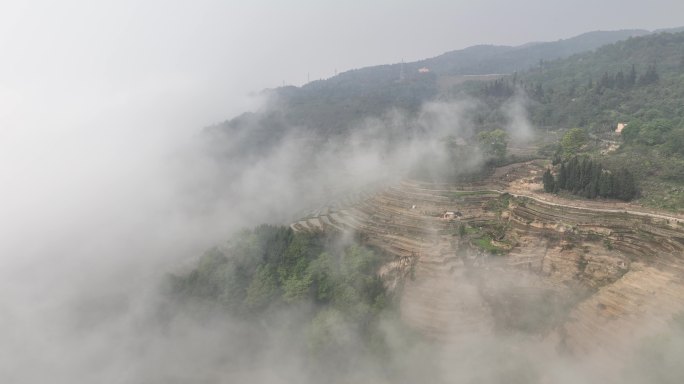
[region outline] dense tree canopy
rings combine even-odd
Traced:
[[[585,130],[581,128],[574,128],[566,132],[561,141],[561,147],[565,158],[569,158],[577,154],[579,150],[587,141],[587,134]]]
[[[614,172],[605,168],[599,163],[587,158],[580,159],[576,156],[569,160],[560,164],[557,177],[553,176],[550,169],[546,170],[542,179],[545,192],[556,192],[560,190],[567,190],[573,194],[593,199],[597,197],[610,198],[615,198],[627,201],[631,200],[638,195],[638,189],[633,174],[624,168]]]
[[[372,250],[340,236],[318,233],[295,233],[288,227],[263,225],[250,230],[246,230],[234,237],[226,247],[216,247],[206,252],[201,258],[196,268],[187,274],[170,277],[171,293],[175,300],[193,303],[204,303],[225,309],[230,315],[249,321],[261,321],[271,318],[270,314],[291,310],[296,312],[301,320],[294,330],[306,336],[305,344],[314,359],[320,364],[344,364],[361,352],[370,353],[367,349],[371,343],[383,343],[377,327],[380,313],[388,308],[389,297],[377,272],[382,259]],[[347,334],[360,335],[364,340],[352,340],[343,336]]]

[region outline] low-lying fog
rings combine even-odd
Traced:
[[[170,329],[155,323],[154,311],[158,310],[160,280],[169,272],[189,266],[204,249],[226,240],[235,230],[265,222],[286,224],[301,211],[318,207],[332,196],[403,175],[417,158],[440,152],[442,146],[438,138],[448,132],[458,133],[462,128],[453,112],[462,110],[455,104],[430,104],[417,123],[428,124],[435,134],[387,148],[378,132],[385,127],[384,119],[369,120],[354,137],[342,143],[330,143],[305,150],[296,134],[276,146],[271,153],[253,162],[232,160],[227,164],[205,152],[205,139],[199,130],[189,134],[168,135],[156,129],[137,130],[111,121],[37,134],[12,131],[3,151],[3,211],[0,269],[0,340],[0,374],[8,382],[166,382],[175,378],[179,382],[234,378],[238,374],[250,381],[282,381],[275,372],[284,367],[266,365],[257,371],[227,372],[219,361],[239,352],[229,345],[250,343],[239,329],[231,330],[230,322],[220,317],[207,319],[208,324],[175,322]],[[276,343],[268,348],[273,354],[288,347]],[[401,111],[391,112],[391,119],[403,119]],[[449,126],[440,125],[439,121],[449,121]]]
[[[295,131],[263,158],[226,164],[207,152],[202,128],[261,105],[260,96],[246,96],[246,91],[293,81],[295,71],[303,80],[306,69],[290,67],[270,74],[268,69],[278,64],[274,57],[289,55],[281,46],[289,41],[277,31],[288,26],[291,10],[276,8],[169,2],[21,2],[0,6],[0,177],[0,383],[301,382],[301,359],[275,336],[267,346],[253,346],[244,329],[221,317],[176,320],[171,324],[158,324],[159,284],[167,273],[191,265],[204,250],[227,239],[234,231],[264,222],[283,223],[329,199],[331,190],[342,193],[404,176],[418,158],[441,155],[445,135],[469,135],[470,126],[461,117],[469,102],[426,104],[421,115],[409,119],[403,111],[389,111],[385,117],[366,121],[349,140],[304,149]],[[396,121],[425,130],[424,135],[389,148],[383,138]],[[514,137],[529,138],[530,131],[524,116],[524,101],[507,106]],[[253,348],[261,350],[259,364],[239,358],[240,353]],[[295,37],[309,33],[300,28]],[[307,16],[294,19],[304,24]]]
[[[417,116],[409,117],[402,111],[390,111],[378,119],[366,119],[351,136],[339,141],[312,142],[303,139],[295,127],[266,156],[241,158],[230,151],[248,152],[238,135],[218,138],[199,129],[184,131],[171,124],[123,119],[113,114],[99,121],[66,126],[57,120],[53,128],[33,132],[10,131],[4,136],[3,160],[2,243],[0,244],[0,374],[8,382],[222,382],[228,379],[251,382],[301,382],[304,378],[303,357],[281,338],[277,329],[269,345],[254,345],[248,329],[234,323],[222,314],[199,319],[174,318],[173,323],[160,322],[157,314],[164,301],[159,288],[167,273],[189,268],[206,248],[222,242],[238,229],[266,222],[285,225],[307,209],[313,209],[337,197],[403,177],[419,159],[445,159],[444,137],[472,134],[464,118],[471,102],[426,104]],[[391,129],[418,131],[412,139],[395,141],[390,146],[386,139]],[[213,153],[216,145],[236,148],[229,150],[227,159]],[[458,167],[469,169],[483,159],[476,155]],[[258,350],[258,365],[245,350]],[[154,124],[174,128],[169,133]]]

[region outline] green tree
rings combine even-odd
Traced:
[[[635,66],[633,63],[631,69],[629,76],[628,77],[628,82],[629,86],[633,86],[636,84],[637,76]]]
[[[542,177],[544,191],[548,193],[554,192],[555,188],[556,190],[554,176],[552,175],[551,170],[547,168]]]
[[[478,135],[478,139],[482,148],[485,152],[487,154],[498,160],[502,160],[506,156],[508,141],[508,134],[504,131],[500,129],[488,132],[482,132]]]
[[[599,180],[598,193],[600,197],[609,197],[613,195],[613,174],[608,171],[603,170],[600,175]]]
[[[638,119],[630,122],[625,126],[621,132],[621,136],[624,142],[629,143],[633,143],[637,141],[640,135],[642,123]]]
[[[253,310],[258,310],[268,306],[277,294],[278,284],[275,270],[270,264],[265,264],[258,267],[252,281],[247,289],[246,296],[246,303],[249,308]]]
[[[565,164],[566,163],[561,163],[560,169],[558,175],[558,179],[556,183],[556,187],[560,189],[564,189],[566,188],[567,178],[567,170]]]
[[[568,158],[577,154],[582,146],[587,143],[588,137],[586,131],[582,128],[574,128],[567,131],[561,140],[561,144],[563,151],[564,156]]]
[[[642,85],[647,85],[652,84],[658,82],[660,77],[657,71],[656,65],[654,64],[649,66],[647,70],[639,79],[639,83]]]
[[[651,121],[643,125],[640,131],[640,139],[644,144],[651,145],[656,145],[665,142],[667,135],[672,129],[674,125],[672,121],[665,119],[659,118]]]
[[[627,201],[631,200],[636,197],[638,193],[635,180],[633,174],[623,167],[616,175],[616,186],[618,187],[614,192],[616,197],[622,200]]]
[[[672,131],[668,136],[666,142],[666,147],[669,153],[675,154],[684,155],[684,127],[682,127]]]

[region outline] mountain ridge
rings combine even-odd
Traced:
[[[467,75],[504,74],[528,70],[541,62],[547,62],[594,50],[609,43],[655,33],[638,29],[628,29],[616,31],[595,31],[552,42],[533,42],[518,46],[476,45],[459,50],[450,51],[434,57],[407,63],[386,64],[349,70],[328,79],[312,81],[300,87],[286,86],[267,89],[261,92],[268,101],[257,114],[271,122],[275,119],[281,122],[276,126],[288,126],[304,127],[319,132],[325,136],[343,134],[351,127],[369,117],[377,117],[392,107],[416,113],[425,102],[437,98],[443,90],[445,77],[456,77],[458,83]],[[231,130],[244,125],[247,120],[254,126],[254,116],[239,115],[213,127]],[[427,68],[429,72],[419,72],[420,68]]]

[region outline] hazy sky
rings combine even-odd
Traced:
[[[61,120],[90,121],[113,115],[143,113],[155,123],[199,125],[220,120],[243,108],[241,97],[250,92],[286,83],[301,85],[310,73],[312,79],[329,77],[337,70],[342,71],[369,65],[419,59],[475,44],[519,44],[531,41],[554,40],[597,29],[643,28],[651,29],[683,25],[684,2],[678,0],[628,1],[562,1],[536,0],[504,1],[451,1],[441,0],[407,1],[371,0],[356,4],[348,1],[211,1],[126,0],[106,1],[67,0],[58,2],[37,0],[0,2],[0,122],[3,126]]]

